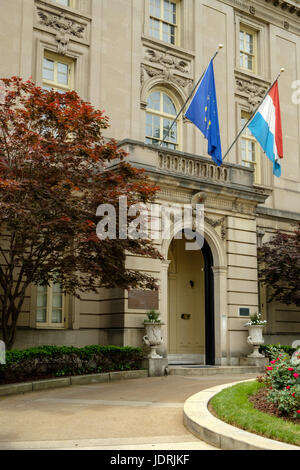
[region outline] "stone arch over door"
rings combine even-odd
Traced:
[[[219,365],[228,363],[227,338],[227,278],[226,251],[223,242],[215,230],[209,226],[205,226],[205,240],[202,252],[205,263],[204,271],[205,275],[205,295],[206,299],[205,308],[205,335],[206,343],[205,347],[206,363]],[[167,346],[169,342],[168,333],[168,274],[170,262],[168,255],[169,248],[172,240],[163,240],[161,251],[166,261],[162,262],[161,275],[161,298],[160,307],[162,318],[165,324],[164,333],[164,355],[168,355]],[[183,228],[179,226],[177,231],[175,226],[173,233],[176,233]]]

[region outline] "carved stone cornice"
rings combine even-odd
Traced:
[[[230,5],[235,9],[248,15],[254,16],[259,20],[273,24],[279,27],[287,29],[297,34],[300,33],[299,21],[300,15],[300,0],[291,0],[287,1],[281,0],[221,0],[226,4]]]
[[[282,10],[287,12],[291,14],[291,15],[296,14],[299,18],[300,16],[300,3],[298,0],[294,1],[276,0],[265,0],[266,3],[270,3],[274,6],[282,9]]]

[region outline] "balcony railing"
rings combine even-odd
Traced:
[[[161,173],[170,176],[187,178],[196,181],[200,181],[229,187],[231,185],[247,187],[253,189],[253,170],[241,165],[224,162],[221,166],[217,166],[209,156],[209,158],[183,152],[146,144],[133,140],[127,139],[119,142],[118,146],[122,147],[128,153],[130,162],[134,165],[145,168],[147,170]]]
[[[211,163],[184,156],[180,156],[167,153],[163,152],[159,152],[158,157],[158,168],[162,170],[170,171],[182,175],[189,176],[193,178],[202,179],[207,179],[223,183],[227,183],[230,182],[230,173],[228,168],[224,167],[219,167]]]

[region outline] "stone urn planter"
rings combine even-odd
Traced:
[[[248,327],[248,331],[249,335],[247,339],[247,343],[252,346],[253,346],[253,351],[248,357],[260,358],[265,356],[260,353],[259,352],[259,348],[263,343],[264,345],[264,339],[262,333],[262,331],[264,327],[264,325],[249,325]]]
[[[156,353],[156,348],[162,344],[163,340],[161,332],[161,327],[163,324],[159,319],[159,313],[152,310],[146,313],[148,318],[144,321],[145,334],[146,333],[143,337],[143,341],[146,345],[150,347],[151,351],[147,357],[149,359],[160,359],[163,357]]]
[[[261,320],[261,313],[256,313],[250,316],[250,320],[247,322],[245,326],[248,326],[248,334],[247,343],[253,347],[253,352],[247,357],[254,358],[264,358],[265,356],[259,352],[259,348],[264,342],[263,334],[262,333],[263,329],[267,322],[265,320]]]
[[[159,323],[149,322],[144,322],[145,330],[146,334],[143,338],[144,343],[152,349],[147,357],[147,358],[154,359],[158,358],[162,358],[162,356],[158,355],[156,352],[156,348],[162,344],[163,338],[162,340],[161,329],[162,323],[158,322]]]

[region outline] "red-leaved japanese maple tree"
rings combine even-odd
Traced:
[[[259,278],[262,283],[267,286],[269,295],[268,302],[274,300],[286,304],[294,304],[300,307],[300,222],[292,233],[287,233],[277,230],[273,237],[269,242],[264,244],[258,251],[259,271]]]
[[[119,196],[127,196],[127,206],[141,202],[150,202],[158,188],[148,179],[143,170],[132,167],[126,160],[126,154],[118,148],[114,140],[108,141],[103,138],[102,130],[108,127],[108,120],[102,111],[97,110],[89,103],[83,101],[74,91],[63,93],[48,91],[36,86],[31,80],[24,81],[17,76],[1,80],[0,116],[0,298],[2,338],[8,348],[12,348],[15,338],[17,321],[30,284],[47,285],[51,282],[61,283],[63,292],[78,296],[83,291],[97,292],[98,287],[142,288],[157,289],[156,280],[149,275],[125,268],[125,252],[155,258],[161,257],[148,239],[99,239],[96,233],[96,226],[99,220],[95,213],[100,204],[111,204],[117,209]]]

